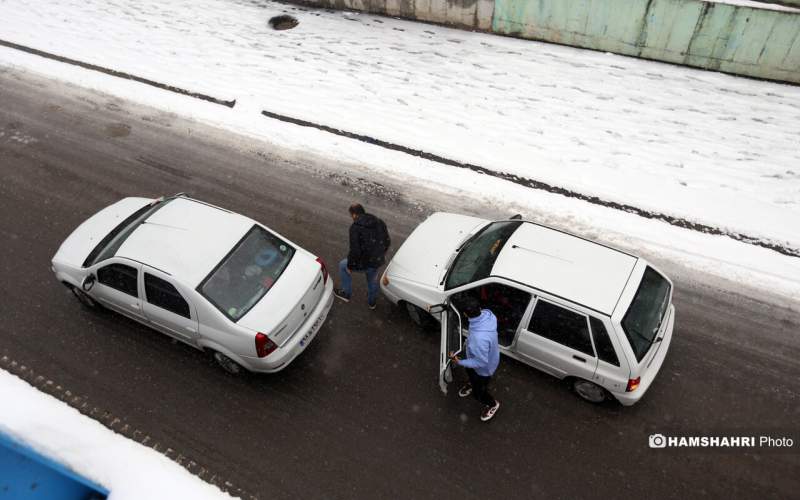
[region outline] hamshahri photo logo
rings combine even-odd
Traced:
[[[754,435],[738,435],[716,436],[703,435],[697,436],[667,436],[659,433],[648,436],[648,444],[650,448],[768,448],[785,449],[794,447],[794,440],[786,436]]]

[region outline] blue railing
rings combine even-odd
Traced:
[[[0,500],[13,499],[27,500],[32,499],[65,500],[104,500],[110,494],[108,490],[82,477],[58,462],[42,455],[23,444],[0,432]]]

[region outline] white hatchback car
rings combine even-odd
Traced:
[[[126,198],[102,210],[84,222],[64,241],[52,260],[52,267],[57,279],[69,288],[84,305],[94,307],[100,304],[199,349],[206,351],[228,372],[237,373],[244,369],[256,372],[275,372],[284,368],[309,345],[321,327],[333,302],[332,284],[323,261],[264,226],[246,217],[181,195],[158,199]]]
[[[497,317],[500,349],[502,353],[560,378],[569,380],[576,394],[596,404],[612,396],[624,405],[632,405],[643,396],[661,367],[670,344],[675,319],[671,281],[642,258],[542,225],[517,219],[491,222],[487,220],[455,214],[436,213],[419,225],[398,250],[384,272],[381,282],[382,292],[389,300],[406,308],[416,324],[423,324],[431,311],[441,323],[440,384],[444,392],[452,378],[448,353],[460,351],[462,338],[462,318],[458,310],[459,298],[467,294],[474,296]]]

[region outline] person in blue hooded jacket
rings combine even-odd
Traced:
[[[481,415],[481,421],[488,421],[493,417],[499,408],[500,404],[488,391],[488,386],[499,364],[499,354],[497,324],[497,320],[494,314],[488,309],[481,309],[478,300],[472,297],[467,297],[462,304],[462,309],[469,321],[469,334],[466,347],[466,358],[462,359],[450,352],[452,362],[465,368],[469,381],[459,391],[459,397],[466,397],[471,394],[484,405]]]

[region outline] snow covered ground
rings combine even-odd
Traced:
[[[110,500],[172,499],[229,499],[233,497],[204,482],[161,454],[111,431],[95,420],[83,415],[63,402],[42,393],[22,380],[0,369],[0,401],[4,401],[0,419],[0,431],[19,442],[23,442],[38,452],[69,467],[82,476],[108,489]]]
[[[625,203],[800,248],[800,87],[763,82],[606,54],[353,13],[306,11],[267,1],[56,0],[45,2],[6,0],[0,3],[1,39],[221,98],[238,100],[235,110],[259,120],[262,109],[366,135],[500,171],[517,174],[607,200]],[[287,10],[297,17],[300,25],[289,31],[270,30],[268,19]],[[18,56],[4,49],[1,61],[14,62]]]
[[[235,110],[255,122],[268,120],[258,114],[263,109],[405,145],[453,159],[527,177],[607,200],[673,215],[800,249],[800,88],[740,78],[611,55],[353,13],[299,10],[285,5],[261,1],[107,1],[59,0],[43,3],[7,0],[0,2],[1,39],[225,99],[237,99]],[[299,27],[285,31],[271,30],[266,23],[271,16],[289,11],[300,19]],[[3,48],[0,61],[43,67],[51,64]],[[212,120],[226,122],[226,110],[217,110]],[[335,148],[326,150],[334,158],[342,156]]]

